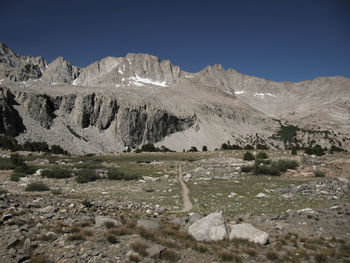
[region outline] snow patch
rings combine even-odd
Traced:
[[[187,78],[191,78],[193,76],[187,75],[184,76]]]
[[[270,93],[254,93],[254,96],[259,97],[262,99],[266,96],[269,96],[274,97],[276,96]]]
[[[118,70],[118,74],[119,72],[122,76],[124,73],[123,71],[120,67]]]
[[[244,94],[246,92],[242,90],[240,91],[234,91],[234,94]]]
[[[0,85],[1,84],[4,79],[1,79],[0,81]]]
[[[131,83],[137,86],[144,86],[144,84],[150,84],[158,86],[167,87],[166,82],[166,81],[161,82],[159,81],[155,81],[147,78],[143,78],[139,76],[136,73],[136,77],[130,77]]]
[[[76,86],[77,84],[77,82],[78,78],[76,78],[72,83],[72,85]]]

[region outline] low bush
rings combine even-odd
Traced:
[[[95,170],[85,169],[81,170],[79,170],[77,175],[75,179],[76,179],[76,182],[81,183],[86,183],[98,180],[101,178],[97,175]]]
[[[242,166],[241,169],[242,172],[248,173],[252,171],[254,167],[252,166]]]
[[[13,181],[18,182],[20,178],[25,177],[26,175],[26,174],[19,172],[13,172],[10,177],[10,180]]]
[[[70,171],[66,169],[61,168],[57,168],[55,169],[46,169],[41,172],[41,176],[49,178],[54,178],[59,179],[68,178],[72,177],[71,171]]]
[[[16,168],[16,164],[15,166],[9,158],[0,158],[0,170],[12,170]]]
[[[260,152],[256,155],[256,159],[268,159],[269,157],[267,153],[263,151],[261,152]]]
[[[253,172],[258,175],[267,175],[278,176],[282,173],[286,172],[289,169],[296,169],[298,166],[298,162],[294,160],[279,160],[275,161],[271,161],[269,165],[257,162],[254,166]]]
[[[25,191],[47,191],[51,189],[42,182],[38,181],[36,182],[35,182],[28,184],[26,188],[25,187]]]
[[[35,168],[31,166],[29,166],[25,164],[18,166],[14,169],[14,172],[22,173],[27,174],[32,174],[36,172],[36,168]]]
[[[112,168],[108,170],[107,175],[108,179],[113,180],[137,180],[141,178],[139,175],[133,174],[128,174],[124,173],[119,170],[115,168]]]
[[[257,164],[267,164],[265,165],[271,164],[272,161],[269,159],[256,159],[255,162]]]
[[[245,152],[243,158],[243,160],[249,161],[254,160],[255,160],[255,159],[254,155],[250,152]]]
[[[297,155],[297,149],[295,148],[294,147],[291,151],[291,155]]]
[[[324,171],[320,170],[315,170],[314,172],[314,176],[317,177],[325,177],[325,173],[326,174]]]
[[[8,193],[8,191],[4,189],[0,188],[0,195]]]

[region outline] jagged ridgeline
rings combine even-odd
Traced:
[[[325,148],[333,146],[349,149],[350,80],[342,77],[321,77],[314,80],[295,83],[287,82],[274,82],[241,74],[231,69],[225,71],[220,65],[210,66],[197,73],[185,72],[167,60],[160,61],[157,57],[145,54],[129,54],[125,57],[107,57],[84,68],[73,66],[65,59],[60,57],[49,63],[40,57],[20,56],[0,42],[0,133],[15,137],[21,145],[26,141],[35,142],[46,142],[50,145],[59,145],[66,150],[73,153],[102,152],[116,152],[125,150],[125,147],[136,148],[149,143],[179,151],[193,147],[200,149],[205,145],[209,150],[219,148],[225,142],[229,141],[238,147],[265,145],[272,148],[287,148],[295,144],[306,146],[313,141]],[[281,131],[282,123],[299,127],[293,134],[293,142],[286,141]]]

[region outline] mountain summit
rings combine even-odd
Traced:
[[[167,60],[160,61],[156,56],[144,54],[129,54],[125,57],[107,57],[84,68],[73,66],[65,58],[60,57],[49,63],[41,57],[20,56],[4,44],[0,43],[0,86],[1,90],[0,107],[0,132],[14,136],[21,142],[28,141],[46,141],[50,144],[57,144],[74,153],[99,152],[118,152],[128,147],[135,148],[146,143],[154,143],[179,151],[195,146],[200,149],[205,144],[211,149],[219,148],[222,143],[229,141],[240,146],[261,144],[277,148],[289,147],[293,144],[308,145],[314,140],[327,147],[334,145],[349,149],[350,103],[350,80],[342,77],[322,77],[312,80],[297,82],[275,82],[242,74],[232,69],[224,70],[221,65],[209,66],[197,73],[186,72]],[[281,129],[289,125],[296,127],[295,141],[288,141],[281,137]]]

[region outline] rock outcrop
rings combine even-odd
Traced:
[[[25,129],[21,118],[18,113],[14,108],[13,105],[15,104],[14,97],[14,96],[8,89],[0,87],[0,117],[1,115],[0,122],[0,133],[7,134],[5,135],[15,136],[24,131]]]

